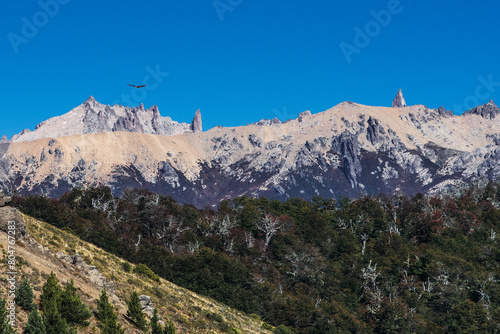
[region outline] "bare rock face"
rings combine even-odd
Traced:
[[[283,122],[278,119],[280,118],[275,117],[272,119],[261,119],[259,122],[251,124],[254,125],[265,126],[277,124],[282,124]]]
[[[392,107],[398,107],[396,108],[406,107],[406,103],[404,99],[403,94],[401,89],[400,88],[397,94],[392,103]]]
[[[11,139],[12,142],[16,141],[18,138],[22,136],[31,132],[29,129],[24,129],[23,131],[18,134],[13,135]]]
[[[80,254],[72,255],[68,255],[60,252],[56,254],[57,258],[58,258],[67,264],[73,266],[85,277],[92,283],[97,285],[98,287],[106,289],[109,292],[115,294],[116,290],[114,282],[107,280],[107,278],[99,272],[97,268],[84,262]]]
[[[475,115],[479,115],[484,118],[490,119],[494,119],[496,116],[500,115],[500,109],[491,99],[487,104],[481,105],[464,112],[464,114]]]
[[[0,230],[7,232],[13,230],[9,226],[15,226],[15,234],[16,238],[24,237],[27,233],[26,225],[23,219],[18,210],[12,207],[6,206],[10,201],[12,199],[3,195],[3,192],[0,191]]]
[[[340,135],[333,138],[331,146],[334,151],[338,152],[341,157],[342,157],[343,167],[340,168],[343,172],[353,188],[358,185],[357,178],[362,170],[362,166],[360,160],[359,144],[357,136],[353,135],[349,131],[345,131]]]
[[[0,141],[0,145],[1,144],[9,143],[10,142],[7,137],[6,135],[3,135]]]
[[[440,116],[443,117],[451,117],[453,114],[453,112],[445,109],[444,107],[440,106],[437,110]]]
[[[191,130],[195,133],[202,132],[202,122],[200,110],[198,109],[195,114],[195,115],[191,124]]]
[[[372,143],[370,144],[375,145],[378,143],[382,140],[382,136],[386,134],[386,133],[383,127],[380,123],[378,119],[373,118],[370,116],[367,122],[368,125],[367,130],[367,139]]]
[[[11,197],[8,197],[4,196],[3,192],[1,190],[0,192],[0,207],[4,207],[5,206],[11,201]]]
[[[298,121],[301,122],[306,118],[306,117],[311,115],[311,113],[308,109],[307,111],[301,112],[298,116]]]
[[[154,313],[154,309],[155,309],[150,297],[146,295],[140,295],[138,296],[139,300],[139,304],[140,303],[142,308],[142,312],[146,314],[151,318],[152,318]],[[159,318],[161,319],[160,315]]]

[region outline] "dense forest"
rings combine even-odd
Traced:
[[[402,194],[371,196],[355,199],[342,198],[338,199],[315,198],[311,201],[294,198],[284,202],[262,198],[243,197],[221,202],[217,208],[200,209],[188,204],[178,204],[172,198],[138,189],[128,190],[119,198],[113,196],[110,189],[105,187],[74,189],[57,200],[40,196],[26,197],[16,196],[12,204],[27,214],[70,232],[112,253],[138,264],[143,264],[159,275],[179,285],[208,296],[247,313],[259,315],[265,321],[276,326],[283,325],[299,333],[500,333],[500,249],[497,235],[500,231],[500,182],[483,181],[450,193],[433,196],[419,194],[409,197]]]

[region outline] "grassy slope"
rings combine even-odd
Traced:
[[[61,284],[69,279],[73,279],[83,300],[91,310],[95,310],[95,302],[98,298],[101,290],[98,286],[90,283],[88,279],[72,266],[66,265],[53,254],[61,251],[69,255],[80,254],[85,262],[95,266],[109,280],[115,282],[116,296],[110,296],[119,315],[120,321],[126,329],[126,333],[136,333],[133,326],[125,319],[126,309],[126,302],[131,292],[135,290],[140,294],[149,295],[162,318],[172,320],[177,328],[177,333],[272,333],[265,328],[272,328],[259,320],[257,315],[249,316],[206,297],[198,295],[190,291],[175,285],[168,281],[160,279],[161,285],[146,277],[125,271],[123,264],[127,262],[114,256],[91,244],[85,242],[73,235],[60,230],[50,225],[27,216],[23,215],[25,221],[32,239],[28,237],[23,241],[19,240],[16,247],[18,271],[18,281],[24,276],[28,277],[34,290],[38,302],[41,289],[48,275],[53,271]],[[3,254],[1,263],[2,271],[6,272],[6,264],[7,234],[0,231],[0,248]],[[79,333],[99,333],[98,324],[93,316],[89,327],[79,329]],[[27,314],[17,308],[20,329],[27,319]],[[0,279],[4,299],[6,290],[6,275]]]

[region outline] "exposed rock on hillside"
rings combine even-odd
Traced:
[[[139,298],[139,302],[142,308],[142,312],[146,314],[151,318],[153,317],[154,310],[155,308],[152,302],[150,297],[146,295],[139,295],[138,298]]]
[[[298,117],[298,121],[301,122],[305,119],[304,118],[311,115],[311,113],[308,109],[307,111],[301,112]]]
[[[9,231],[15,231],[15,237],[20,238],[24,237],[27,233],[26,225],[22,217],[19,213],[17,209],[6,205],[11,201],[11,198],[5,196],[1,190],[0,192],[0,230],[9,233]]]
[[[254,125],[267,125],[280,124],[284,122],[280,121],[277,117],[274,117],[272,120],[268,119],[262,119],[258,122],[253,124]]]
[[[464,114],[468,114],[479,115],[485,118],[492,119],[499,115],[500,115],[500,109],[491,99],[487,104],[481,105],[464,112]]]
[[[108,280],[104,275],[100,273],[96,267],[88,264],[84,262],[80,254],[73,255],[69,255],[59,252],[54,255],[58,258],[71,268],[74,269],[89,280],[91,284],[95,284],[98,288],[102,289],[106,289],[107,293],[116,293],[114,282]]]
[[[444,107],[440,106],[437,111],[438,111],[439,115],[443,117],[448,117],[453,115],[453,112],[445,109]]]

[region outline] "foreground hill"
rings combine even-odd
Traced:
[[[495,178],[500,175],[500,110],[492,101],[458,116],[442,109],[430,109],[422,105],[403,107],[375,107],[346,102],[318,114],[302,113],[298,118],[286,122],[264,120],[256,124],[232,128],[216,127],[208,131],[167,136],[136,132],[105,132],[85,134],[30,140],[27,134],[12,142],[5,142],[0,148],[0,183],[6,188],[24,193],[39,193],[57,196],[77,186],[104,184],[111,187],[116,195],[128,188],[139,187],[170,195],[180,202],[187,202],[200,206],[217,204],[222,200],[244,195],[263,196],[284,200],[291,197],[311,198],[316,195],[327,197],[349,196],[356,197],[365,194],[392,193],[395,189],[411,194],[418,192],[437,191],[469,181],[477,177]]]
[[[35,298],[38,303],[42,287],[50,273],[54,272],[63,286],[70,279],[74,280],[80,296],[92,311],[96,311],[96,302],[102,289],[106,289],[118,315],[120,323],[126,328],[126,333],[139,333],[126,318],[127,301],[134,290],[140,294],[149,296],[153,304],[144,310],[151,314],[153,305],[164,319],[173,321],[178,333],[270,333],[272,327],[258,320],[256,316],[250,317],[206,297],[201,296],[158,277],[149,278],[145,275],[134,273],[134,265],[53,226],[18,212],[10,207],[0,207],[0,243],[5,260],[7,253],[7,219],[16,221],[17,228],[21,231],[16,246],[16,265],[18,282],[27,277],[34,289]],[[99,325],[94,315],[89,326],[78,329],[80,333],[99,333]],[[27,314],[17,307],[17,328],[22,328],[27,320]],[[3,299],[7,297],[8,285],[6,280],[2,280],[1,287]],[[6,262],[2,261],[2,272],[8,271]]]

